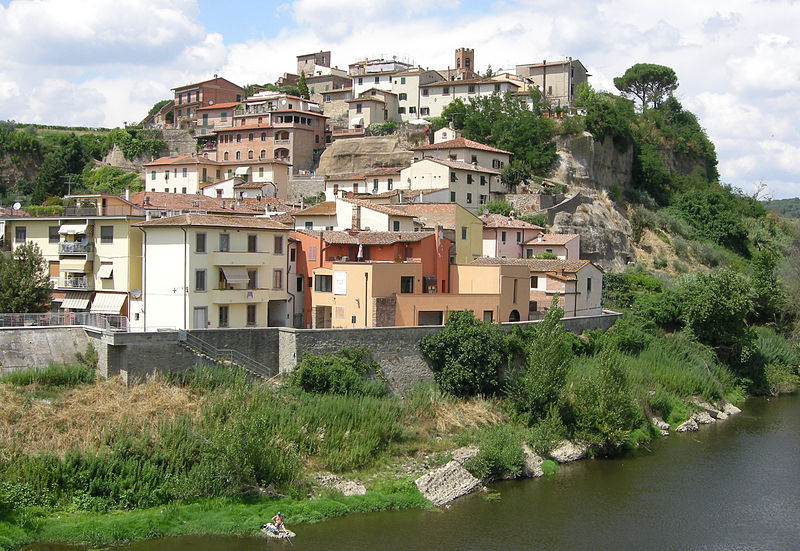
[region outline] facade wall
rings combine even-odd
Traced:
[[[487,151],[478,149],[466,148],[452,148],[452,149],[418,150],[414,152],[414,159],[420,159],[424,157],[445,160],[452,158],[467,163],[476,162],[480,167],[491,168],[498,170],[502,169],[510,161],[510,155],[505,153]]]
[[[484,172],[478,169],[470,170],[449,167],[430,160],[421,160],[414,163],[409,167],[402,170],[400,179],[403,187],[412,190],[446,188],[451,193],[450,201],[458,204],[473,213],[481,211],[484,204],[492,200],[500,188],[500,176],[495,174]],[[481,184],[483,175],[485,183]],[[451,175],[455,174],[455,182]]]
[[[525,254],[527,258],[534,257],[545,252],[550,252],[556,255],[560,259],[576,260],[580,258],[579,238],[575,238],[566,244],[562,245],[558,245],[542,243],[529,243],[524,246],[525,250]]]
[[[456,219],[454,231],[454,238],[456,246],[456,256],[454,260],[456,264],[467,264],[482,254],[482,242],[483,226],[481,220],[467,210],[457,206],[456,209]],[[466,232],[466,238],[463,237]]]
[[[201,184],[213,181],[220,167],[215,163],[201,163],[176,164],[149,166],[144,166],[144,185],[145,189],[156,192],[178,193],[191,194],[199,193]]]
[[[422,87],[420,104],[421,116],[426,117],[434,117],[441,116],[442,112],[449,103],[458,98],[468,104],[470,98],[484,96],[499,93],[513,92],[517,90],[517,86],[506,82],[487,83],[470,85],[455,81],[447,81],[439,85]],[[474,92],[470,92],[470,86],[474,86]]]
[[[484,228],[483,233],[483,255],[488,257],[497,258],[523,258],[523,252],[526,247],[525,242],[536,237],[540,232],[540,230],[528,229],[504,228]]]
[[[581,63],[576,60],[569,60],[564,62],[542,65],[542,63],[517,65],[516,70],[517,75],[531,79],[534,85],[538,87],[546,98],[559,106],[572,106],[575,90],[579,84],[587,81],[587,72]]]

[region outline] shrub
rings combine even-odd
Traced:
[[[179,386],[190,387],[199,390],[209,390],[221,387],[236,387],[244,384],[247,378],[246,374],[243,369],[216,364],[207,364],[194,368],[176,372],[170,372],[167,376],[167,380],[171,383]]]
[[[672,264],[673,270],[679,274],[683,274],[688,273],[689,269],[688,265],[676,259]]]
[[[535,256],[536,259],[556,259],[558,258],[555,254],[551,252],[546,251],[541,253],[540,253]]]
[[[326,354],[317,356],[304,352],[300,361],[290,376],[291,383],[307,392],[313,393],[354,394],[379,395],[385,392],[385,385],[371,381],[365,380],[365,376],[379,371],[379,364],[373,361],[368,351],[364,348],[343,348],[335,354]]]
[[[796,374],[794,369],[788,366],[779,364],[768,364],[764,369],[764,377],[766,385],[765,391],[772,396],[776,396],[783,393],[790,393],[796,391],[800,382],[800,377]]]
[[[536,452],[543,455],[548,453],[562,440],[567,437],[568,432],[559,412],[555,405],[551,405],[545,418],[536,423],[530,430],[527,441]]]
[[[666,268],[668,264],[668,262],[663,256],[659,255],[658,255],[654,257],[653,261],[653,265],[655,269],[659,269],[660,270]]]
[[[521,473],[524,460],[522,445],[522,431],[518,428],[508,424],[495,424],[481,430],[477,439],[480,450],[478,454],[465,463],[465,468],[478,478],[485,479],[493,479],[510,476],[517,477]]]
[[[512,210],[512,205],[506,201],[491,201],[487,203],[486,207],[489,213],[500,214],[504,216],[508,216]]]
[[[689,242],[684,238],[680,236],[673,236],[672,240],[673,248],[677,257],[685,260],[688,256],[689,250]]]
[[[648,346],[652,340],[656,331],[655,326],[653,322],[631,314],[625,314],[622,318],[618,319],[614,324],[606,333],[603,338],[605,347],[618,351],[632,354],[636,354]]]
[[[547,223],[547,216],[543,212],[539,214],[522,216],[518,217],[521,220],[538,226],[545,227]]]
[[[546,476],[551,476],[555,474],[558,470],[558,465],[555,461],[547,459],[549,460],[544,460],[542,464],[541,463],[541,468],[543,472]]]
[[[419,348],[422,354],[431,364],[436,382],[442,390],[456,396],[471,396],[479,394],[493,394],[501,387],[502,369],[506,366],[508,345],[506,337],[501,326],[477,320],[471,311],[450,311],[444,328],[440,332],[423,338],[419,343]]]

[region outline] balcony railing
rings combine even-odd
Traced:
[[[275,139],[274,142],[274,144],[279,145],[286,145],[290,144],[290,140],[288,139]]]
[[[85,276],[68,276],[61,279],[59,287],[67,289],[78,289],[85,290],[89,289],[89,278]]]
[[[141,209],[124,205],[100,207],[65,207],[64,212],[64,216],[124,216],[128,215],[135,216],[144,216],[144,211]]]
[[[129,331],[128,318],[124,316],[91,313],[85,312],[48,312],[44,313],[27,314],[9,313],[0,313],[0,327],[35,327],[58,326],[86,326],[118,331]]]
[[[93,252],[94,248],[93,243],[71,242],[59,242],[59,254],[84,254]]]

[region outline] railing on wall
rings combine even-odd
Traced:
[[[128,320],[126,316],[81,312],[46,312],[44,313],[0,313],[0,327],[40,327],[63,326],[87,326],[107,330],[128,332],[129,328]]]
[[[265,380],[269,380],[275,377],[269,367],[246,355],[234,349],[221,349],[183,330],[179,330],[179,340],[189,349],[197,354],[204,356],[215,362],[223,365],[236,366],[240,367],[250,374]]]

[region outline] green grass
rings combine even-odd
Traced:
[[[32,368],[14,371],[0,377],[0,382],[17,386],[29,386],[35,384],[48,388],[59,387],[69,387],[81,384],[91,383],[95,381],[95,373],[92,368],[81,365],[51,364],[47,368],[41,369]]]

